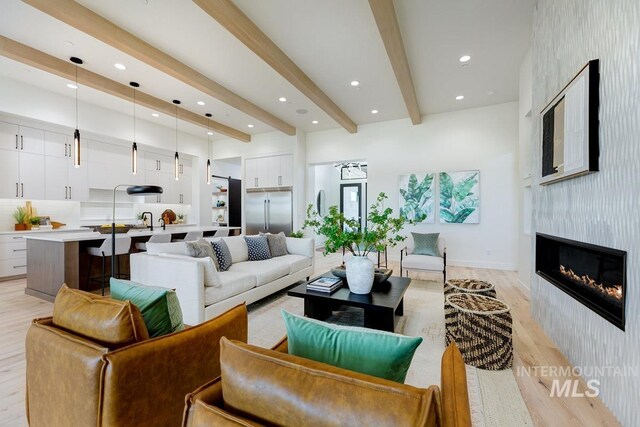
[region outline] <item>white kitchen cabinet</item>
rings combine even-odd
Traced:
[[[131,160],[131,151],[128,147],[89,140],[87,149],[88,155],[83,158],[88,158],[88,176],[89,188],[113,190],[114,187],[121,184],[135,184],[136,176],[132,175]],[[81,148],[81,159],[82,157],[82,146]]]
[[[25,199],[32,199],[43,200],[45,197],[45,156],[41,154],[35,154],[24,152],[20,152],[20,198]]]
[[[26,242],[22,235],[0,235],[0,277],[6,277],[26,274],[27,265],[26,258]]]
[[[0,198],[19,198],[20,178],[20,172],[19,167],[20,163],[19,159],[20,155],[19,151],[11,150],[0,150]]]
[[[14,124],[4,122],[0,122],[0,149],[9,150],[19,150],[19,126]]]
[[[163,189],[163,193],[158,195],[150,195],[145,197],[145,203],[178,203],[174,198],[174,194],[177,194],[173,166],[173,158],[169,156],[148,151],[145,152],[145,179],[144,184],[151,185],[160,185]]]
[[[22,152],[34,154],[44,155],[45,151],[44,150],[45,134],[44,130],[21,126],[20,127],[20,149]]]
[[[67,135],[49,132],[45,132],[45,198],[48,200],[68,200],[85,201],[89,199],[89,189],[87,180],[90,163],[87,158],[86,141],[81,139],[81,155],[85,156],[81,161],[81,166],[77,169],[73,163],[73,141],[72,137]]]
[[[245,185],[247,189],[256,188],[263,188],[284,187],[293,186],[293,155],[279,155],[257,158],[247,159],[245,162],[245,177],[246,183]]]

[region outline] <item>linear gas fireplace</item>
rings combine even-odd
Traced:
[[[626,251],[613,249],[537,233],[536,238],[536,273],[545,279],[621,329],[625,328]]]

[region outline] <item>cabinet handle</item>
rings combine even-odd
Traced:
[[[72,153],[71,144],[68,144],[69,147],[68,152],[68,157],[71,158]]]
[[[73,198],[72,197],[72,188],[73,187],[69,186],[69,199]]]
[[[65,150],[64,148],[65,153],[65,157],[67,157],[68,156],[67,151],[67,144],[65,144]]]
[[[157,160],[158,165],[158,169],[160,172],[161,168],[161,161]]]
[[[21,134],[20,138],[21,142],[20,143],[20,149],[23,150],[23,137]]]
[[[27,267],[27,265],[14,265],[13,268],[15,269],[20,268]]]
[[[21,197],[24,197],[24,185],[25,184],[21,183]]]
[[[17,151],[18,148],[18,134],[14,135],[16,136],[16,145],[15,147]]]
[[[16,181],[16,197],[19,197],[19,185]]]
[[[65,200],[68,199],[68,188],[69,187],[65,186]]]
[[[14,239],[23,239],[23,237],[21,236],[17,237],[11,237]]]
[[[28,249],[24,248],[26,249],[13,249],[13,252],[18,252],[25,251]]]

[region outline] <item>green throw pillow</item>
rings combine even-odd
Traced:
[[[183,318],[179,302],[175,291],[165,288],[148,286],[126,280],[111,278],[110,283],[111,298],[123,301],[128,300],[139,308],[151,338],[164,335],[184,329]]]
[[[289,354],[298,356],[350,370],[398,382],[403,384],[414,353],[423,340],[421,337],[409,337],[393,333],[357,327],[349,327],[333,325],[328,323],[291,314],[283,310],[282,313],[287,331]]]
[[[432,233],[424,234],[411,232],[414,244],[414,249],[413,254],[434,256],[441,257],[441,255],[438,247],[438,243],[439,233]]]

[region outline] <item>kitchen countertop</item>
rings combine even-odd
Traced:
[[[64,242],[83,241],[104,239],[110,236],[110,234],[102,234],[98,232],[90,231],[82,231],[66,233],[57,233],[50,231],[47,233],[40,233],[32,235],[24,235],[25,239],[50,241],[57,242]],[[204,231],[202,232],[221,230],[219,229],[239,230],[240,227],[201,226],[187,226],[173,225],[164,230],[160,227],[154,227],[153,233],[148,229],[138,229],[130,230],[127,234],[131,237],[144,237],[159,234],[175,234],[186,233],[190,231]]]
[[[64,227],[66,228],[61,228],[53,230],[54,229],[46,230],[26,230],[16,231],[12,230],[8,231],[0,231],[0,235],[8,235],[25,234],[25,235],[33,233],[48,233],[71,232],[77,232],[88,231],[88,228],[84,227],[69,227],[71,228]]]

